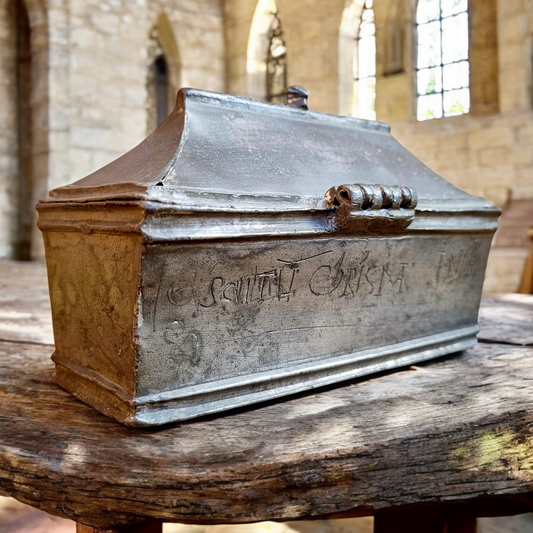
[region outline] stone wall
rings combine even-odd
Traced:
[[[466,115],[417,123],[415,115],[415,93],[413,67],[413,26],[416,1],[412,0],[374,0],[377,37],[377,88],[376,103],[377,119],[391,123],[395,137],[432,168],[457,185],[474,194],[483,196],[500,205],[504,204],[509,193],[520,197],[533,197],[533,120],[531,86],[533,7],[531,0],[470,0],[470,44],[472,112]],[[311,93],[309,101],[311,109],[332,113],[348,114],[350,107],[350,52],[353,48],[353,38],[342,26],[343,12],[353,2],[342,0],[278,0],[277,4],[285,33],[288,50],[288,76],[290,84],[304,85]],[[261,9],[256,0],[225,0],[228,88],[229,92],[257,97],[262,95],[250,90],[249,80],[255,74],[247,70],[247,52],[254,14],[261,15]],[[386,76],[386,60],[387,38],[395,23],[399,25],[403,36],[403,72]],[[360,9],[364,0],[354,0],[355,10]]]
[[[490,25],[490,17],[481,18],[480,25],[473,25],[475,9],[490,12],[491,1],[480,3],[472,3],[470,35],[471,43],[477,40],[477,47],[470,46],[472,112],[466,115],[418,123],[413,117],[414,99],[411,69],[403,74],[378,79],[378,118],[391,123],[394,135],[429,166],[451,181],[469,192],[485,197],[502,207],[510,194],[514,197],[533,197],[533,120],[531,88],[531,23],[532,6],[521,0],[499,0],[495,6],[494,32],[486,32],[485,27]],[[485,51],[496,46],[497,53],[487,57]],[[412,48],[408,45],[405,50],[408,57],[412,57]],[[492,95],[482,93],[491,87]],[[388,95],[384,101],[380,97],[380,93]],[[395,94],[401,94],[403,99],[396,99]]]
[[[310,107],[315,110],[333,113],[338,113],[338,83],[339,73],[338,64],[339,32],[345,0],[277,0],[277,6],[283,29],[288,51],[288,81],[290,85],[302,85],[310,91]],[[224,4],[226,21],[227,85],[228,92],[245,96],[264,99],[266,92],[266,84],[262,93],[253,82],[258,70],[264,67],[249,54],[249,40],[266,38],[261,34],[251,35],[252,25],[254,17],[267,17],[269,13],[267,0],[226,0]]]
[[[15,255],[19,228],[21,172],[16,127],[14,37],[7,5],[18,2],[26,7],[30,19],[32,59],[31,118],[31,196],[28,202],[32,207],[49,189],[77,180],[129,150],[147,135],[147,79],[154,39],[158,41],[168,60],[172,92],[185,85],[261,98],[266,96],[264,56],[267,44],[265,21],[276,3],[288,48],[288,82],[309,88],[311,109],[343,115],[351,110],[354,19],[361,13],[364,0],[73,0],[0,0],[0,125],[0,257]],[[503,205],[509,193],[516,197],[533,197],[533,151],[532,70],[533,0],[470,0],[470,41],[472,112],[467,115],[419,123],[414,116],[413,21],[416,0],[374,0],[377,34],[377,118],[391,124],[396,137],[433,169],[468,191]],[[388,60],[391,31],[400,33],[402,45],[401,68],[391,75]],[[31,255],[42,256],[41,235],[34,229]]]
[[[0,257],[12,257],[16,253],[17,233],[18,186],[23,176],[18,160],[17,115],[13,103],[16,91],[15,64],[15,38],[7,7],[10,2],[17,1],[27,9],[31,25],[32,67],[32,134],[30,150],[32,155],[30,210],[50,189],[80,179],[131,149],[147,136],[147,79],[151,33],[156,30],[169,61],[171,86],[175,93],[180,86],[194,86],[216,91],[225,91],[225,73],[223,17],[221,1],[215,0],[0,0],[0,93],[2,103],[0,110]],[[32,242],[32,257],[41,257],[43,253],[41,233],[34,227]]]

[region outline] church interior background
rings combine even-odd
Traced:
[[[533,0],[207,0],[0,0],[0,258],[38,259],[43,257],[42,239],[36,227],[35,204],[52,188],[70,183],[96,170],[135,146],[161,122],[173,107],[178,88],[188,86],[282,103],[286,85],[301,85],[310,91],[309,105],[314,110],[388,122],[395,137],[432,169],[468,192],[484,197],[505,208],[509,202],[533,198]],[[485,291],[516,291],[529,245],[525,234],[518,239],[508,239],[492,250]]]
[[[388,122],[395,137],[432,169],[471,194],[483,196],[504,209],[518,204],[511,238],[496,240],[489,261],[485,292],[516,292],[529,248],[526,228],[533,225],[533,0],[0,0],[0,259],[43,259],[42,237],[36,226],[35,204],[51,189],[78,180],[130,150],[156,128],[172,110],[179,87],[192,87],[241,95],[282,105],[287,85],[301,85],[310,92],[309,105],[312,110]]]

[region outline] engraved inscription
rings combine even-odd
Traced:
[[[394,264],[390,262],[384,263],[369,262],[365,264],[368,254],[363,261],[355,266],[347,264],[346,253],[343,253],[338,261],[333,265],[322,265],[315,270],[308,283],[310,291],[316,296],[333,295],[340,297],[354,297],[357,293],[372,294],[379,296],[386,292],[391,292],[399,294],[408,290],[408,286],[406,282],[406,269],[414,268],[415,262]]]
[[[213,277],[204,288],[194,286],[171,286],[167,291],[168,300],[172,305],[180,307],[186,305],[192,301],[196,302],[197,310],[209,309],[222,303],[247,304],[254,302],[262,303],[267,300],[289,301],[295,294],[295,279],[300,269],[289,267],[276,268],[260,272],[256,266],[254,273],[242,276],[237,279],[230,279],[220,276]]]
[[[173,347],[171,354],[171,358],[176,362],[180,362],[183,360],[187,360],[192,364],[197,364],[200,345],[200,342],[197,334],[193,332],[187,332],[184,327],[183,323],[180,321],[174,321],[168,325],[163,334],[165,342]]]
[[[464,249],[454,253],[443,250],[439,251],[439,260],[436,272],[436,280],[437,284],[454,284],[461,280],[475,276],[478,273],[479,265],[478,247],[474,244]]]
[[[370,258],[370,252],[358,253],[353,256],[342,250],[336,253],[328,251],[300,259],[276,259],[285,266],[265,269],[255,266],[253,272],[237,277],[231,277],[221,269],[219,275],[209,278],[207,282],[195,280],[185,285],[172,285],[167,290],[167,299],[173,306],[182,307],[194,301],[197,311],[205,311],[221,305],[247,305],[253,303],[260,304],[267,301],[289,302],[297,296],[304,297],[310,293],[316,297],[351,298],[358,294],[362,296],[400,295],[410,290],[409,276],[416,266],[415,261],[407,262],[389,261],[383,262]]]
[[[397,343],[434,334],[436,323],[439,330],[453,330],[475,322],[485,260],[490,243],[489,236],[433,236],[369,239],[361,238],[323,239],[178,245],[172,248],[151,248],[153,266],[144,285],[143,327],[142,334],[151,347],[151,358],[159,363],[158,379],[166,379],[170,388],[176,383],[190,384],[262,371],[368,349],[388,343]]]

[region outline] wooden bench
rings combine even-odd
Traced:
[[[376,533],[473,533],[476,517],[507,515],[533,511],[533,296],[511,295],[483,302],[481,340],[472,350],[429,363],[213,417],[152,429],[128,429],[98,413],[55,385],[52,378],[51,335],[43,265],[0,262],[0,493],[60,516],[76,520],[79,533],[99,531],[160,532],[162,521],[206,524],[375,516]]]
[[[489,258],[484,289],[485,295],[500,292],[527,292],[525,283],[529,278],[527,272],[528,267],[527,262],[531,247],[528,237],[528,230],[533,227],[533,199],[515,199],[511,198],[507,203],[499,220],[498,229],[495,235]]]

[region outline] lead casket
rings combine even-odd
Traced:
[[[478,310],[488,252],[500,211],[487,201],[469,195],[438,176],[393,139],[386,124],[308,111],[303,98],[292,107],[184,88],[170,117],[138,147],[95,173],[68,186],[55,189],[39,206],[39,226],[44,234],[56,348],[54,355],[56,382],[93,407],[129,426],[148,426],[197,417],[444,355],[468,348],[476,342]]]

